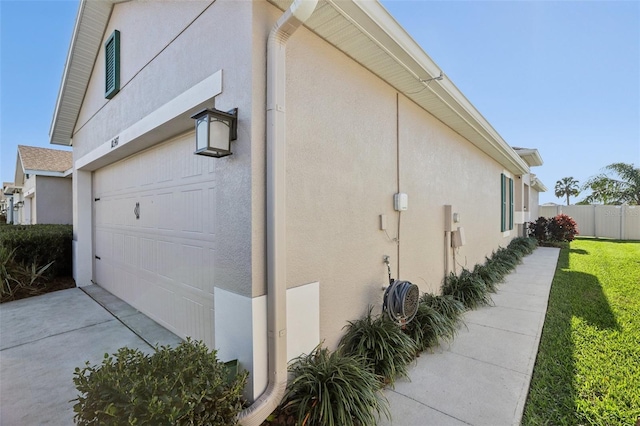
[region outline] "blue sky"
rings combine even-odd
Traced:
[[[555,181],[571,175],[582,183],[612,162],[628,162],[640,167],[640,1],[416,1],[386,0],[382,3],[510,145],[539,149],[545,165],[533,169],[550,190],[541,196],[541,202],[563,202],[552,194]],[[0,0],[0,105],[1,177],[3,181],[13,181],[17,144],[61,148],[48,144],[48,134],[78,5],[78,1],[16,1]]]

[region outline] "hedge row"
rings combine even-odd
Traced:
[[[49,277],[72,276],[72,225],[56,225],[45,224],[41,225],[26,225],[0,226],[0,246],[6,247],[10,251],[15,249],[14,260],[18,263],[41,266],[54,262],[44,275]]]

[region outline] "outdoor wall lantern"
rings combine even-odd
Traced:
[[[190,118],[195,119],[196,147],[195,154],[210,156],[218,158],[227,156],[232,154],[230,147],[231,141],[237,140],[237,119],[238,109],[235,108],[227,112],[220,111],[215,109],[205,109],[195,114]]]
[[[16,204],[16,205],[18,208],[22,208],[24,205],[24,201],[18,201]]]

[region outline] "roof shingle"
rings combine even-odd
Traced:
[[[73,156],[72,151],[65,151],[46,148],[35,147],[19,145],[18,150],[24,170],[63,172],[72,168],[73,162]]]

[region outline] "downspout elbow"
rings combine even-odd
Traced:
[[[268,350],[268,384],[264,393],[249,407],[239,413],[238,420],[242,426],[259,426],[278,406],[285,394],[287,382],[286,285],[286,263],[285,176],[286,165],[285,146],[285,51],[287,39],[312,15],[319,0],[295,0],[289,8],[278,20],[269,34],[267,45],[266,122],[267,168],[266,189],[267,197],[266,216],[267,252],[267,308]]]

